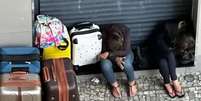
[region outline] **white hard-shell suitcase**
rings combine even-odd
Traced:
[[[72,42],[72,62],[74,66],[81,66],[86,65],[93,64],[99,61],[98,59],[98,55],[101,53],[102,47],[102,32],[101,34],[99,26],[90,22],[83,22],[81,23],[75,24],[70,31],[70,34]]]
[[[15,72],[17,73],[4,74],[0,74],[0,101],[42,101],[41,88],[40,78],[38,74],[31,74],[20,72]]]

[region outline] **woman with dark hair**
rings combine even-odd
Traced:
[[[113,68],[119,67],[120,68],[126,73],[128,79],[129,95],[131,96],[135,96],[137,91],[136,84],[134,76],[134,72],[132,63],[134,58],[133,53],[131,50],[131,45],[129,33],[128,29],[125,25],[119,24],[109,24],[111,25],[106,25],[102,28],[103,36],[103,48],[102,52],[99,56],[101,60],[100,63],[102,71],[104,76],[111,86],[112,88],[112,93],[114,97],[121,97],[121,93],[120,90],[119,85],[113,72]]]
[[[152,43],[153,51],[155,54],[156,59],[157,57],[157,61],[159,66],[159,70],[163,78],[164,82],[164,87],[170,97],[173,98],[177,96],[179,97],[183,97],[185,95],[183,90],[178,80],[177,81],[176,68],[176,61],[174,51],[173,53],[174,44],[176,40],[177,39],[175,39],[179,32],[183,30],[183,22],[177,22],[173,20],[170,20],[158,26],[156,31],[154,31],[155,34],[152,40],[153,44]]]

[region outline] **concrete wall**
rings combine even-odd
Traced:
[[[201,67],[201,1],[198,1],[198,5],[197,18],[197,23],[196,38],[196,61],[195,62],[197,69],[201,70],[200,65]]]
[[[0,47],[5,45],[6,43],[6,46],[32,46],[32,0],[0,0],[0,8],[1,6],[0,13]]]

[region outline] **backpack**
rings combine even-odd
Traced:
[[[159,24],[158,26],[155,26],[159,29],[152,31],[155,33],[150,37],[149,41],[151,45],[154,48],[152,49],[157,55],[158,53],[157,49],[158,50],[162,49],[159,47],[154,47],[156,46],[154,42],[157,40],[152,40],[155,39],[156,39],[156,37],[162,34],[164,34],[163,40],[164,40],[169,50],[167,51],[173,51],[175,55],[177,61],[177,65],[179,66],[183,66],[192,65],[190,64],[194,62],[195,43],[195,37],[193,29],[193,24],[192,26],[191,20],[185,19],[181,20],[177,20],[173,19],[174,20],[169,20]],[[162,53],[162,55],[166,55],[164,54]],[[157,34],[155,34],[156,32]],[[159,38],[161,38],[160,36]],[[153,39],[151,39],[152,37]],[[158,33],[157,32],[158,30]]]
[[[195,40],[193,36],[191,35],[185,35],[185,34],[177,38],[175,50],[175,54],[178,62],[178,64],[185,65],[193,62],[194,61],[195,45]]]
[[[46,48],[51,46],[55,46],[59,48],[60,49],[68,47],[69,42],[67,41],[70,39],[67,29],[61,21],[55,17],[51,17],[46,15],[38,15],[37,18],[37,22],[36,20],[35,26],[36,32],[35,45],[40,48]]]
[[[177,61],[178,65],[186,65],[193,62],[194,60],[195,43],[195,38],[194,40],[193,33],[194,33],[192,27],[190,27],[190,22],[185,20],[180,20],[182,21],[177,22],[175,27],[176,27],[176,29],[170,37],[172,37],[171,40],[171,41],[174,51]]]

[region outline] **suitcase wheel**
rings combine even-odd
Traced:
[[[73,42],[74,44],[78,44],[78,40],[76,39],[74,39]]]

